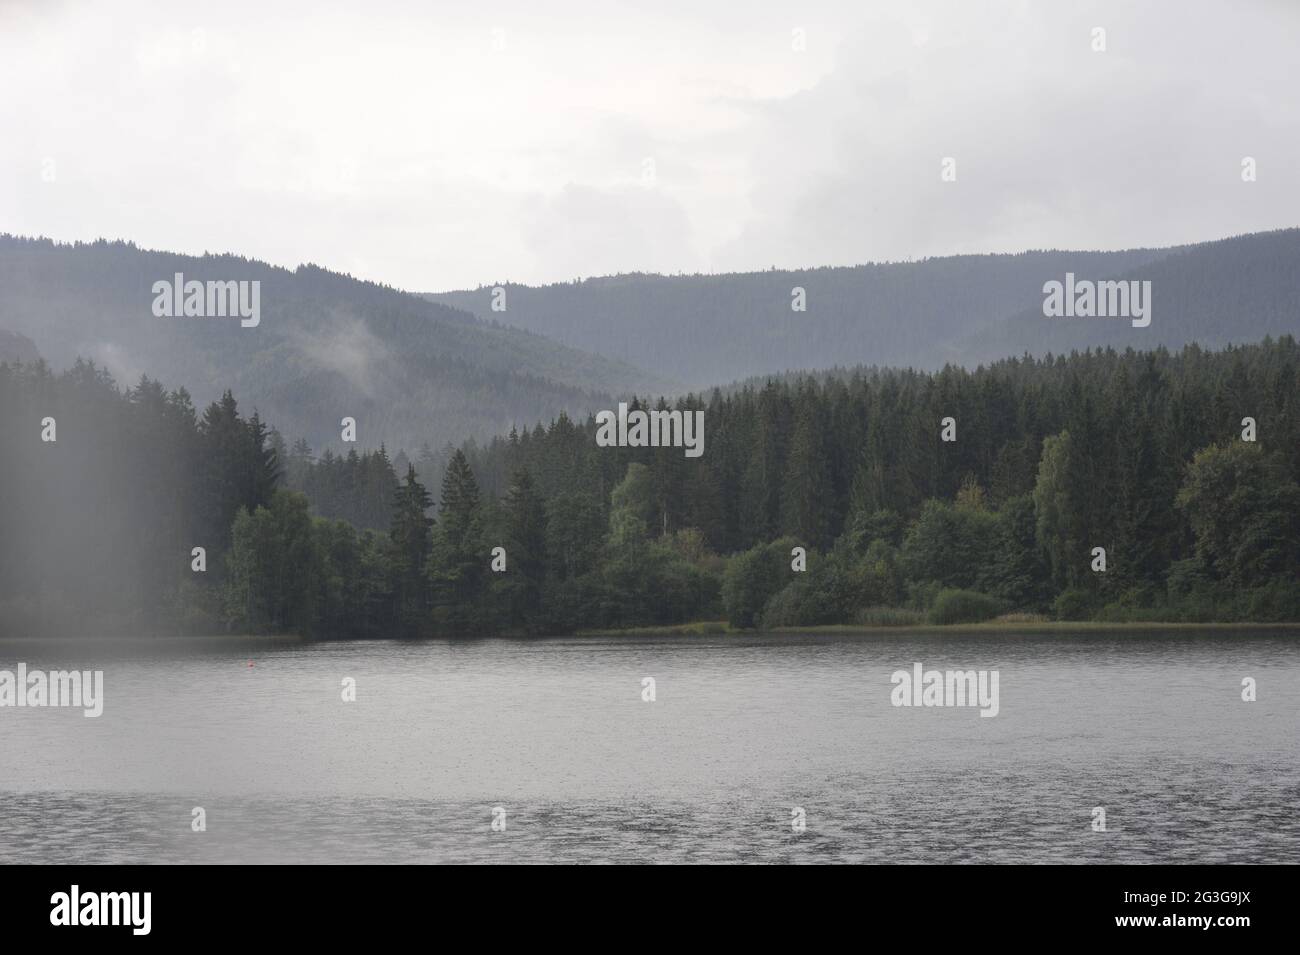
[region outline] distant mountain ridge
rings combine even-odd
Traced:
[[[1297,331],[1300,317],[1290,276],[1300,272],[1300,230],[1292,229],[1184,246],[1104,252],[1058,250],[935,258],[920,261],[816,269],[677,276],[630,274],[536,287],[505,284],[507,311],[491,313],[492,287],[427,295],[431,300],[503,321],[571,345],[576,343],[682,381],[695,388],[790,370],[866,365],[936,369],[948,363],[971,365],[1007,356],[1110,344],[1143,348],[1180,345],[1196,338],[1208,345],[1261,340],[1265,335]],[[1142,330],[1109,320],[1049,320],[1042,315],[1043,284],[1068,272],[1092,281],[1126,276],[1155,279],[1153,325]],[[803,288],[808,310],[792,310],[792,290]]]
[[[613,394],[668,389],[672,384],[640,370],[402,292],[306,264],[292,271],[232,255],[187,256],[141,249],[130,243],[104,241],[70,244],[0,235],[0,328],[25,337],[57,369],[82,356],[108,368],[122,385],[132,386],[143,373],[171,388],[185,386],[200,406],[232,388],[247,413],[255,408],[290,441],[304,436],[316,450],[346,451],[338,424],[345,415],[357,419],[357,447],[416,448],[485,437],[567,413],[577,417],[609,404]],[[178,272],[188,281],[260,280],[261,324],[245,329],[236,318],[162,318],[152,314],[153,282],[171,279]]]
[[[292,271],[232,255],[187,256],[139,249],[129,242],[62,243],[0,235],[0,361],[45,359],[58,369],[83,356],[109,368],[122,385],[133,385],[142,374],[190,391],[200,406],[232,388],[246,412],[257,410],[290,441],[304,436],[315,450],[348,451],[339,434],[342,417],[357,419],[357,448],[430,448],[498,435],[566,414],[577,419],[614,403],[619,396],[673,394],[793,371],[815,372],[864,366],[934,369],[948,363],[971,366],[1025,353],[1038,356],[1093,347],[1176,348],[1193,341],[1210,348],[1300,332],[1300,229],[1290,229],[1163,249],[973,255],[857,267],[690,276],[623,275],[536,288],[506,285],[506,312],[492,311],[492,288],[419,296],[305,264]],[[1151,281],[1153,321],[1143,329],[1121,319],[1044,317],[1043,284],[1071,272],[1078,278]],[[153,283],[179,273],[189,280],[260,280],[262,318],[257,328],[241,328],[238,318],[161,318],[152,314]],[[790,309],[794,288],[803,288],[808,311]]]
[[[1037,355],[1101,347],[1149,349],[1160,345],[1174,350],[1192,342],[1210,348],[1257,342],[1268,336],[1300,335],[1300,228],[1224,239],[1175,249],[1162,258],[1111,276],[1122,281],[1150,281],[1152,293],[1151,326],[1137,329],[1124,319],[1084,318],[1045,318],[1040,302],[979,331],[962,341],[961,350],[983,361],[1027,351]]]

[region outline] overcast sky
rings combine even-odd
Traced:
[[[230,251],[288,266],[307,261],[414,290],[440,290],[511,281],[535,283],[627,271],[723,271],[825,265],[1043,247],[1117,248],[1178,243],[1300,224],[1300,2],[1258,0],[1227,2],[770,2],[766,0],[617,2],[241,2],[0,2],[0,231],[65,239],[128,238],[143,246],[187,252]],[[1255,157],[1259,181],[1242,183],[1241,161]],[[956,182],[940,181],[943,157],[956,159]],[[1093,27],[1105,28],[1106,52],[1093,52]]]

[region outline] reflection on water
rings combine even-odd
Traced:
[[[138,645],[126,648],[0,643],[0,668],[94,666],[105,669],[105,715],[87,720],[76,710],[0,709],[0,862],[858,861],[873,862],[1300,862],[1300,633],[1261,630],[1138,634],[814,635],[279,645],[241,643]],[[928,668],[1000,670],[1000,714],[989,720],[973,709],[909,709],[890,706],[890,673],[919,661]],[[1258,681],[1258,703],[1239,699],[1244,676]],[[1090,830],[1094,806],[1106,807],[1107,833]],[[791,832],[791,808],[806,809],[807,832]],[[206,810],[207,832],[190,831],[194,806]],[[656,678],[656,702],[640,699],[644,676]],[[490,829],[495,806],[507,810],[506,832]],[[356,679],[357,702],[341,700],[345,677]]]

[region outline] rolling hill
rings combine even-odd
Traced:
[[[1194,339],[1211,345],[1249,341],[1300,329],[1295,277],[1300,271],[1300,230],[1292,229],[1179,247],[1108,252],[1050,251],[945,257],[919,261],[793,271],[673,276],[630,274],[536,287],[507,285],[507,312],[491,312],[491,287],[426,296],[432,300],[618,358],[697,388],[764,374],[858,365],[901,366],[934,369],[949,363],[969,365],[1027,352],[1035,355],[1092,345],[1175,346]],[[1044,282],[1062,279],[1068,270],[1081,279],[1146,278],[1154,281],[1155,319],[1149,328],[1133,329],[1124,321],[1046,319],[1042,313]],[[806,290],[807,311],[791,310],[793,288]]]
[[[255,408],[290,441],[303,436],[317,449],[344,450],[338,422],[346,415],[358,420],[358,447],[415,448],[487,436],[566,413],[577,416],[610,404],[610,395],[669,389],[673,384],[616,361],[557,344],[535,334],[487,322],[420,297],[308,265],[289,270],[231,255],[193,257],[145,250],[124,242],[62,243],[0,235],[0,329],[8,330],[14,358],[32,359],[34,347],[57,370],[84,356],[107,368],[121,384],[131,386],[145,373],[168,387],[187,387],[200,407],[231,388],[247,412]],[[260,280],[260,324],[245,329],[237,318],[166,318],[153,315],[153,283],[180,273],[188,280]]]
[[[1129,321],[1097,318],[1044,318],[1041,302],[978,331],[961,341],[961,351],[975,360],[987,361],[1024,352],[1061,354],[1098,346],[1144,349],[1162,345],[1172,349],[1194,342],[1210,349],[1259,341],[1266,337],[1300,333],[1300,228],[1238,237],[1171,250],[1167,256],[1116,275],[1121,280],[1150,281],[1152,302],[1151,324],[1144,328],[1133,328]]]

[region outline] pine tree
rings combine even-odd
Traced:
[[[807,547],[822,550],[829,546],[833,498],[829,455],[823,431],[822,416],[812,395],[801,391],[798,397],[791,443],[781,486],[781,525],[783,533],[802,541]]]
[[[477,481],[464,452],[458,449],[452,454],[442,481],[440,508],[428,572],[432,582],[436,624],[444,632],[477,632],[485,626],[488,614],[482,603],[485,570],[488,562],[488,554],[481,539],[479,489]]]
[[[547,564],[547,519],[544,503],[537,490],[527,468],[517,471],[505,498],[510,540],[507,548],[509,580],[512,585],[511,614],[513,624],[527,627],[540,608]]]
[[[434,521],[426,516],[432,501],[424,486],[418,481],[414,467],[409,464],[407,474],[395,496],[390,534],[394,550],[393,569],[398,620],[403,633],[416,634],[423,631],[430,602],[425,571],[431,548],[430,531]]]

